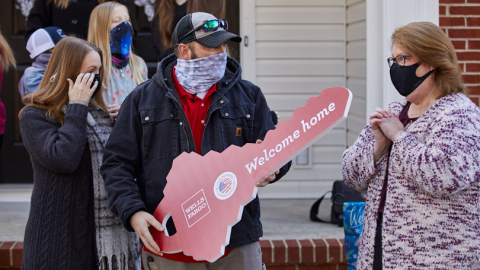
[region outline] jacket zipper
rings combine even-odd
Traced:
[[[187,133],[185,128],[185,124],[182,124],[183,130],[185,134],[187,141],[186,139],[187,143],[187,147],[188,151],[190,151],[189,142],[188,134]],[[182,121],[185,123],[185,120]],[[182,118],[183,120],[183,115]],[[182,109],[183,111],[183,108]]]
[[[212,110],[209,114],[209,112],[210,110],[214,104],[224,97],[223,95],[221,96],[216,100],[212,103],[211,103],[209,108],[207,112],[207,118],[205,122],[205,126],[204,131],[202,135],[202,143],[203,141],[203,137],[204,139],[206,127],[209,122],[210,117],[213,112]]]
[[[187,141],[187,151],[190,151],[189,140],[188,135],[185,128],[186,123],[188,123],[188,121],[185,121],[186,115],[184,118],[184,115],[181,115],[183,123],[182,124],[182,128],[185,134]],[[173,98],[171,97],[177,105],[177,108],[179,105],[180,110],[185,114],[184,110],[183,112],[183,107],[179,103],[173,96]]]

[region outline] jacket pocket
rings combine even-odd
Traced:
[[[143,137],[142,144],[145,160],[160,157],[173,157],[177,156],[178,148],[178,111],[174,108],[150,108],[152,109],[147,109],[140,112],[143,131]]]
[[[240,105],[235,107],[224,107],[220,109],[221,119],[221,123],[223,145],[224,149],[228,147],[233,144],[240,147],[247,143],[253,143],[253,123],[255,111],[254,105]]]

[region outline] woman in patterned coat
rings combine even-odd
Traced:
[[[416,22],[397,29],[392,37],[392,56],[388,60],[392,82],[400,94],[407,98],[390,104],[384,109],[377,108],[369,117],[369,122],[353,145],[343,153],[343,176],[346,184],[367,194],[363,232],[359,250],[358,269],[480,269],[480,110],[466,95],[454,48],[450,40],[438,26],[427,22]]]

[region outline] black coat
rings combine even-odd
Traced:
[[[111,210],[119,216],[128,230],[132,230],[130,219],[133,214],[141,210],[153,213],[163,197],[163,190],[167,183],[166,178],[172,166],[173,160],[183,152],[195,151],[193,135],[173,82],[173,68],[176,63],[176,58],[173,54],[161,61],[159,69],[152,79],[140,85],[127,97],[123,103],[114,128],[104,150],[104,161],[100,171],[105,180]],[[269,109],[264,96],[259,87],[247,81],[241,79],[241,69],[239,63],[232,58],[228,58],[227,67],[224,78],[217,85],[217,91],[213,93],[211,105],[207,113],[206,125],[201,144],[202,156],[211,151],[222,152],[231,145],[243,146],[247,143],[255,143],[257,139],[263,139],[268,131],[274,129]],[[232,227],[230,244],[227,248],[237,247],[257,241],[263,234],[260,218],[260,204],[258,197],[244,207],[241,221]],[[278,180],[289,171],[291,161],[281,168],[275,180]],[[235,136],[238,128],[242,129],[241,136]]]
[[[98,4],[98,0],[72,0],[66,9],[63,9],[56,7],[53,0],[48,4],[49,0],[35,0],[34,5],[27,18],[25,38],[25,42],[27,42],[29,38],[37,29],[52,26],[60,27],[66,35],[74,35],[80,38],[87,39],[89,22],[91,12]]]
[[[63,127],[58,121],[54,122],[47,118],[45,110],[33,107],[26,107],[22,112],[20,118],[20,128],[24,144],[30,155],[34,174],[34,186],[31,199],[31,208],[25,232],[22,265],[22,269],[30,270],[35,269],[56,269],[83,270],[98,269],[95,238],[92,164],[86,134],[88,107],[80,104],[71,104],[67,106]]]

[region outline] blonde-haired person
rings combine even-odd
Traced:
[[[31,208],[25,232],[22,269],[137,269],[135,264],[139,265],[138,256],[138,241],[135,234],[127,232],[123,227],[121,222],[108,208],[103,179],[98,172],[103,158],[103,147],[112,131],[111,122],[101,95],[97,94],[100,89],[102,70],[101,51],[90,43],[74,37],[67,37],[58,42],[47,67],[38,91],[26,96],[24,100],[27,105],[20,113],[20,128],[24,144],[30,155],[34,174],[34,187],[31,200]]]
[[[72,35],[86,40],[90,13],[98,5],[109,0],[35,0],[26,21],[26,30],[24,38],[26,43],[30,37],[37,29],[52,26],[60,27],[67,35]]]
[[[3,72],[8,71],[11,67],[15,68],[16,64],[15,58],[14,58],[12,50],[0,31],[0,94],[1,92],[1,88],[3,77]],[[6,118],[6,109],[0,98],[0,150],[2,144]]]
[[[132,52],[132,41],[133,31],[128,10],[123,4],[112,2],[106,2],[96,7],[93,11],[90,17],[90,26],[88,30],[88,41],[100,48],[103,54],[102,59],[105,66],[102,87],[102,94],[108,108],[111,117],[116,118],[118,111],[123,101],[134,88],[148,79],[148,70],[144,60]]]
[[[378,108],[369,116],[369,122],[353,145],[343,153],[343,176],[346,184],[367,194],[363,231],[359,251],[358,269],[476,269],[480,269],[480,143],[480,109],[466,96],[453,44],[438,26],[428,22],[416,22],[397,29],[392,36],[392,56],[388,58],[391,80],[395,87],[407,99],[389,104],[385,109]]]

